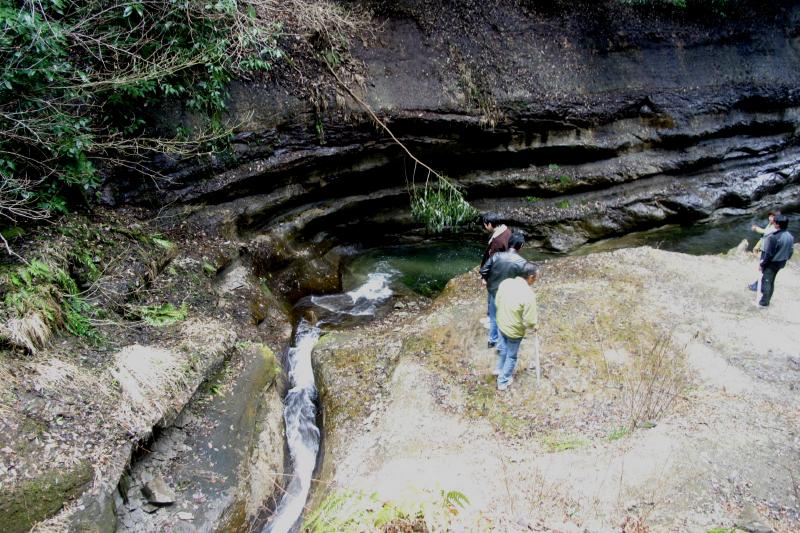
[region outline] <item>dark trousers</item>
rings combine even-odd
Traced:
[[[763,306],[768,306],[774,291],[775,278],[778,272],[782,268],[773,263],[769,263],[762,268],[761,288],[762,294],[759,304]]]

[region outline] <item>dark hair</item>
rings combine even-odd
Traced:
[[[779,226],[781,230],[785,230],[788,228],[789,220],[785,215],[777,215],[774,220],[775,223]]]
[[[524,245],[525,241],[524,235],[520,232],[513,232],[509,238],[508,243],[508,248],[518,250]]]
[[[768,213],[768,217],[771,216],[776,217],[782,214],[781,213],[781,212],[777,210],[776,211],[772,211]]]
[[[481,224],[488,224],[494,227],[498,226],[502,221],[501,217],[498,213],[492,212],[488,212],[481,215]]]
[[[524,264],[522,271],[522,276],[526,278],[533,276],[538,276],[538,268],[535,263],[529,261]]]

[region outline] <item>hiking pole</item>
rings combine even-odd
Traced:
[[[755,298],[755,304],[758,305],[760,301],[760,295],[762,287],[762,273],[760,269],[759,268]]]
[[[533,362],[535,366],[536,374],[537,388],[540,384],[541,375],[540,360],[540,351],[539,338],[538,333],[534,333],[533,340],[534,361]]]

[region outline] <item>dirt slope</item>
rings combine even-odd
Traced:
[[[472,273],[455,280],[427,316],[364,334],[335,338],[319,351],[320,365],[335,359],[336,354],[382,343],[392,352],[392,339],[403,345],[392,359],[398,362],[366,420],[348,417],[332,384],[326,397],[338,429],[328,439],[327,474],[332,491],[377,491],[380,501],[436,500],[441,491],[459,490],[471,501],[448,525],[457,530],[614,531],[640,522],[654,531],[702,531],[754,519],[753,512],[777,531],[798,530],[799,401],[794,391],[800,381],[800,304],[794,296],[800,288],[800,269],[791,263],[779,275],[772,307],[759,311],[745,285],[753,276],[755,259],[739,255],[694,257],[644,247],[548,263],[538,290],[542,323],[543,382],[537,389],[534,372],[525,369],[531,357],[531,342],[524,342],[516,378],[508,393],[495,392],[490,375],[492,355],[485,347],[483,327],[484,297]],[[646,337],[672,331],[672,348],[660,371],[685,369],[686,382],[671,408],[630,432],[625,430],[632,411],[626,395],[633,370],[645,358],[635,346],[649,346]],[[379,376],[366,374],[362,379],[370,387]]]

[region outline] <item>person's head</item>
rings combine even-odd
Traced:
[[[768,213],[768,219],[770,223],[773,223],[776,217],[780,215],[781,214],[780,211],[774,211]]]
[[[524,265],[522,269],[521,277],[525,278],[525,279],[530,286],[537,280],[538,276],[538,268],[533,262],[528,261]]]
[[[789,219],[784,215],[779,214],[775,218],[773,224],[781,230],[785,230],[788,229]]]
[[[520,232],[513,232],[509,238],[508,245],[509,250],[513,249],[517,251],[521,249],[525,242],[524,235]]]
[[[481,222],[484,228],[488,231],[492,231],[502,223],[501,218],[499,214],[492,212],[488,212],[481,215]]]

